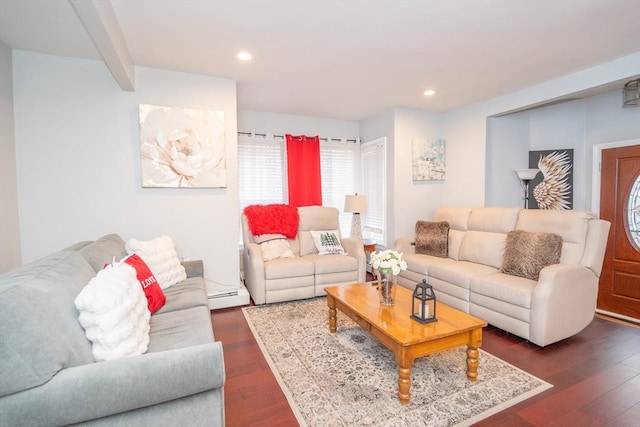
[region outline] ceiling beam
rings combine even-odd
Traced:
[[[110,1],[86,0],[70,0],[85,28],[91,37],[96,47],[119,86],[124,90],[135,91],[135,70],[133,62]]]

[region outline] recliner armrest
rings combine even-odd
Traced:
[[[396,239],[393,246],[393,250],[405,254],[415,254],[415,239],[414,235],[409,237],[400,237]]]

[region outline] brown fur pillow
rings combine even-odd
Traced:
[[[559,263],[560,259],[562,244],[562,237],[553,233],[539,233],[529,232],[522,230],[509,231],[507,235],[505,252],[502,265],[502,272],[508,274],[522,277],[534,280],[538,280],[540,271],[546,266]]]
[[[448,241],[449,223],[445,221],[439,222],[417,221],[415,228],[415,252],[418,254],[425,254],[440,257],[448,257]]]

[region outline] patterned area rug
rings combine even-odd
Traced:
[[[243,308],[244,314],[294,413],[302,426],[439,426],[470,425],[553,386],[481,350],[477,382],[469,382],[466,377],[466,348],[460,348],[417,359],[412,370],[411,399],[409,405],[401,406],[397,396],[397,368],[393,354],[338,310],[338,329],[336,335],[329,332],[326,298],[321,297],[307,300]]]

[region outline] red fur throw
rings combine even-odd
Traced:
[[[299,216],[297,208],[289,205],[281,204],[271,204],[269,205],[254,205],[248,206],[244,209],[244,213],[247,218],[249,227],[251,232],[254,236],[265,234],[282,234],[289,238],[296,238],[299,222]]]

